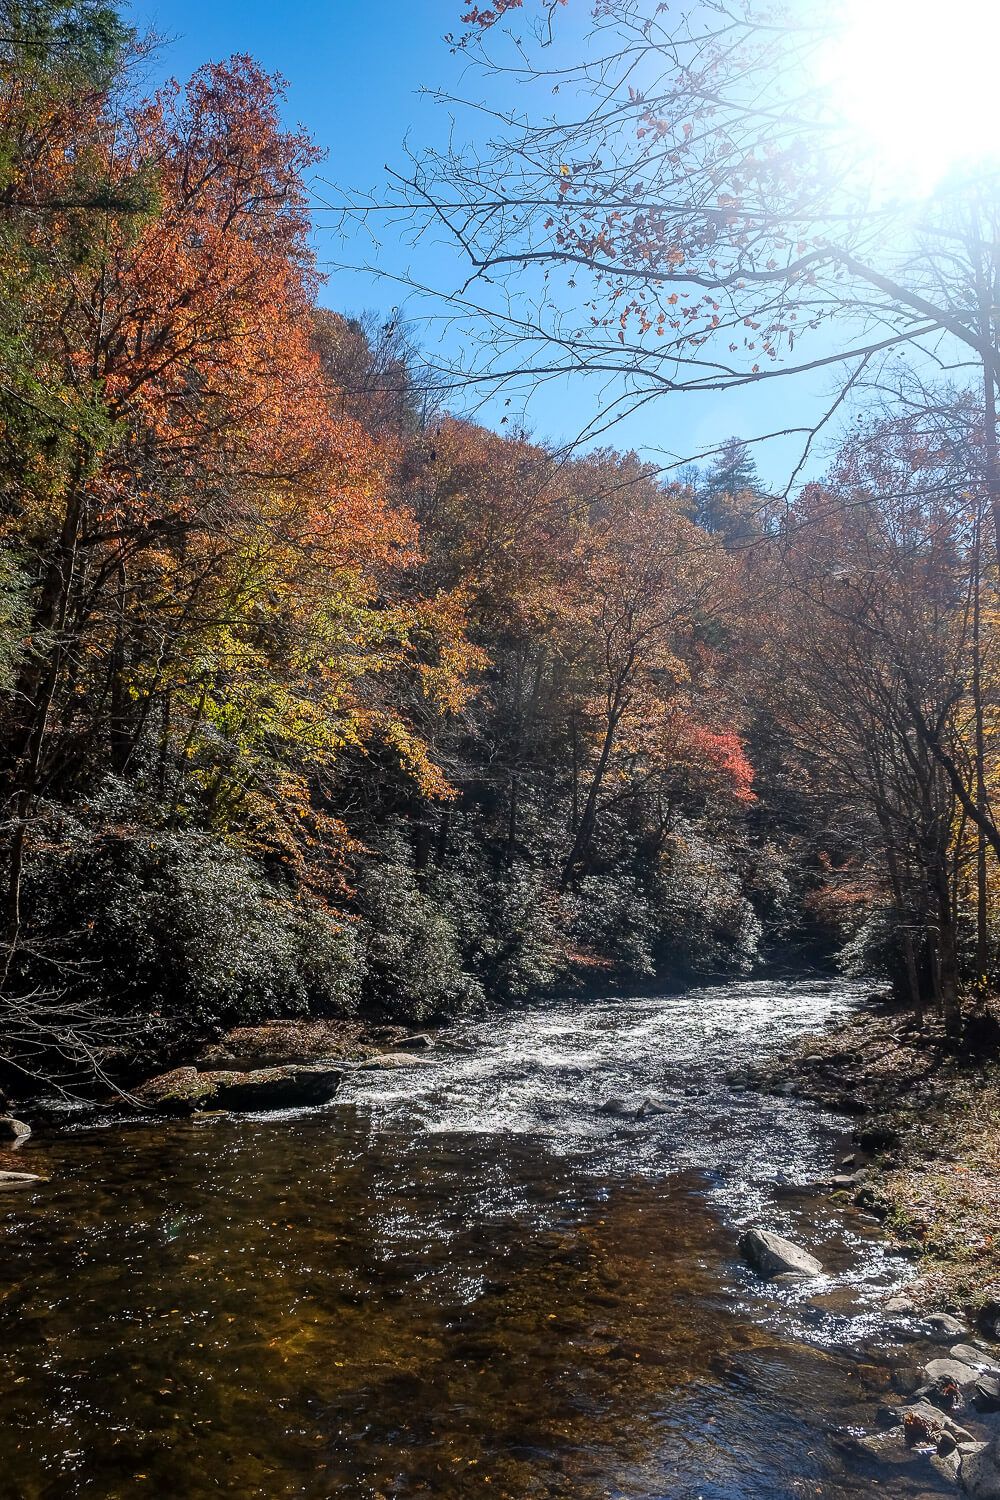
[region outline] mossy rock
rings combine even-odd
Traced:
[[[265,1110],[314,1106],[328,1102],[336,1093],[343,1075],[340,1069],[321,1064],[267,1068],[246,1072],[214,1070],[202,1072],[192,1066],[179,1068],[149,1080],[135,1091],[138,1099],[164,1115],[188,1115],[208,1110]]]

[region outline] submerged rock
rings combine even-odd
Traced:
[[[135,1091],[138,1099],[163,1113],[187,1114],[209,1110],[260,1110],[314,1106],[328,1102],[336,1094],[343,1076],[341,1069],[319,1064],[268,1068],[247,1072],[223,1071],[200,1071],[193,1067],[183,1067],[150,1080]]]
[[[765,1230],[754,1228],[748,1230],[741,1236],[738,1247],[742,1256],[763,1275],[769,1277],[792,1274],[800,1276],[813,1277],[822,1273],[822,1263],[815,1257],[786,1238]]]
[[[640,1112],[640,1106],[634,1099],[630,1099],[620,1096],[612,1096],[604,1101],[600,1107],[600,1113],[622,1118],[637,1118]]]
[[[0,1170],[0,1191],[13,1190],[29,1187],[49,1181],[46,1177],[30,1173]]]

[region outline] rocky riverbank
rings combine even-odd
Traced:
[[[882,1219],[888,1232],[915,1255],[916,1274],[910,1292],[917,1306],[944,1306],[974,1319],[1000,1317],[1000,1061],[994,1056],[958,1060],[942,1029],[932,1023],[920,1031],[879,997],[874,997],[844,1024],[803,1039],[792,1055],[754,1075],[758,1085],[807,1098],[856,1117],[854,1159],[845,1164],[848,1172],[864,1166],[864,1182],[845,1177],[839,1184],[867,1211]]]
[[[905,1340],[941,1342],[940,1354],[898,1368],[895,1397],[872,1413],[871,1432],[846,1437],[843,1442],[895,1472],[919,1470],[923,1461],[975,1500],[1000,1500],[1000,1062],[993,1056],[959,1060],[943,1030],[933,1023],[920,1030],[875,994],[844,1023],[802,1038],[791,1055],[751,1073],[754,1086],[809,1099],[855,1118],[855,1149],[842,1159],[829,1187],[849,1205],[877,1218],[902,1253],[914,1257],[912,1282],[885,1305],[887,1323]]]

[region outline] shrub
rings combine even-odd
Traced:
[[[243,856],[206,834],[156,832],[136,827],[95,834],[77,827],[72,838],[50,846],[29,872],[29,896],[43,933],[64,934],[61,941],[42,946],[49,982],[67,983],[98,997],[108,1011],[177,1017],[196,1029],[315,1009],[343,1013],[355,1008],[362,974],[357,941],[351,929],[326,913],[272,888]]]

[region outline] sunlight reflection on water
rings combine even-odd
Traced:
[[[28,1165],[53,1174],[49,1188],[3,1207],[4,1270],[0,1282],[0,1371],[8,1401],[0,1436],[0,1500],[141,1496],[412,1497],[596,1500],[758,1500],[871,1494],[870,1475],[843,1472],[828,1434],[865,1420],[896,1355],[877,1308],[903,1272],[868,1229],[822,1198],[774,1197],[775,1178],[826,1175],[846,1135],[845,1123],[793,1098],[763,1096],[726,1079],[856,1004],[859,990],[842,982],[745,982],[679,996],[557,1004],[460,1022],[418,1069],[356,1071],[328,1110],[87,1130],[31,1141]],[[819,1282],[765,1288],[734,1254],[738,1228],[751,1219],[801,1238],[829,1267]],[[897,1473],[878,1492],[898,1497],[936,1494],[932,1481]],[[604,1112],[609,1098],[635,1105],[654,1096],[665,1111],[639,1121]]]

